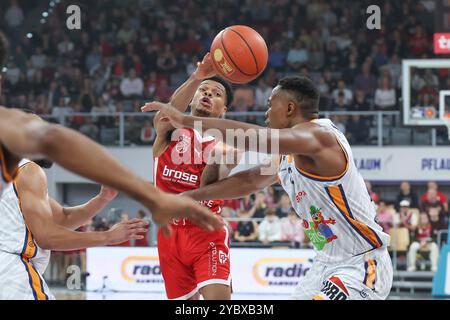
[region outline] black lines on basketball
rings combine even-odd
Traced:
[[[237,33],[237,32],[229,28],[228,28],[223,31],[220,38],[222,46],[227,56],[239,72],[247,76],[253,76],[257,74],[258,73],[253,74],[244,72],[244,71],[240,69],[238,65],[234,62],[232,57],[229,53],[224,43],[223,38],[226,31],[231,30]],[[248,47],[249,47],[247,43],[245,42],[247,46]],[[253,59],[254,57],[253,53],[252,51]],[[238,35],[242,38],[239,34]]]
[[[252,75],[256,75],[259,73],[259,69],[258,62],[253,51],[251,47],[243,36],[237,31],[231,28],[228,28],[228,30],[232,31],[238,35],[242,40],[245,44],[251,53],[254,60],[254,61],[256,68],[256,73],[254,74],[249,74]]]

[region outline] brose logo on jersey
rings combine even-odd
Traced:
[[[183,172],[178,170],[170,169],[169,169],[166,164],[163,170],[163,176],[167,178],[175,178],[175,179],[187,182],[193,183],[197,183],[198,181],[198,176],[194,174],[190,174],[186,172]]]

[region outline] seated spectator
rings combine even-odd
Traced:
[[[396,109],[396,94],[395,89],[391,87],[390,79],[386,76],[381,79],[381,84],[375,92],[375,105],[378,111],[391,111]]]
[[[265,199],[265,203],[266,203],[268,208],[270,209],[275,208],[277,207],[278,203],[276,192],[274,186],[269,186],[267,189],[267,193]]]
[[[259,226],[259,233],[258,238],[262,243],[266,245],[271,242],[280,241],[281,239],[281,222],[279,217],[275,215],[275,209],[268,209],[266,212],[266,216]]]
[[[239,209],[241,209],[247,211],[248,211],[253,207],[254,203],[254,199],[253,195],[248,195],[241,199],[240,200],[240,204]]]
[[[396,210],[399,211],[400,209],[400,202],[404,200],[406,200],[410,203],[410,207],[413,208],[419,208],[418,196],[415,192],[411,190],[411,187],[409,182],[403,181],[400,186],[400,190],[397,196],[395,206]]]
[[[158,56],[157,63],[156,61],[158,71],[165,74],[170,74],[170,73],[175,71],[177,66],[177,61],[175,57],[174,52],[170,44],[166,44],[166,45],[163,52]]]
[[[448,197],[443,193],[438,190],[438,186],[436,182],[430,181],[427,185],[427,192],[426,192],[422,195],[420,199],[422,204],[427,203],[428,203],[429,199],[429,195],[428,191],[431,190],[435,190],[436,192],[436,197],[439,202],[443,205],[446,212],[448,212]]]
[[[266,198],[266,194],[263,192],[265,191],[261,191],[256,194],[255,200],[253,205],[254,211],[253,218],[264,218],[266,215],[267,209]]]
[[[93,122],[93,121],[92,117],[87,116],[89,117],[84,117],[84,123],[79,127],[79,131],[85,135],[89,137],[94,140],[98,140],[99,132],[99,128]]]
[[[286,60],[287,65],[291,70],[296,71],[298,72],[308,61],[309,57],[308,56],[308,52],[305,47],[304,43],[303,43],[299,40],[295,41],[295,42],[294,46],[289,49]]]
[[[52,108],[51,114],[53,118],[60,119],[58,118],[63,117],[73,112],[73,110],[70,106],[66,105],[64,97],[61,97],[58,104]]]
[[[344,134],[346,134],[346,126],[345,121],[343,116],[336,115],[332,115],[330,118],[330,119],[333,123],[338,129],[340,131]]]
[[[411,245],[408,252],[408,271],[415,271],[416,269],[417,251],[430,251],[431,271],[435,272],[437,269],[439,250],[438,246],[432,237],[432,226],[426,213],[422,212],[420,216],[415,239]]]
[[[252,214],[253,213],[239,209],[237,212],[237,218],[249,219],[244,221],[238,221],[237,228],[234,234],[234,240],[240,242],[247,242],[256,241],[258,237],[258,224],[253,220],[251,220]]]
[[[269,50],[269,55],[268,64],[277,71],[282,71],[285,65],[286,53],[282,47],[282,45],[281,41],[276,41]]]
[[[142,79],[137,77],[136,75],[136,71],[134,69],[130,69],[129,74],[129,76],[124,78],[121,82],[120,85],[120,89],[121,93],[125,98],[140,97],[143,95],[144,84],[143,83]]]
[[[168,102],[169,102],[171,97],[173,93],[172,89],[170,88],[166,79],[162,79],[160,83],[157,87],[155,93],[155,100],[167,103]]]
[[[336,41],[332,40],[333,41],[330,41],[329,45],[325,53],[325,66],[334,70],[342,64],[342,55],[337,45]]]
[[[378,194],[372,190],[372,185],[370,181],[365,181],[365,184],[372,200],[373,201],[374,201],[377,205],[380,199],[380,198]]]
[[[233,108],[234,106],[234,111],[237,111],[244,112],[248,111],[254,106],[255,102],[255,93],[252,87],[240,87],[234,91],[234,96],[232,104]],[[266,104],[267,106],[267,102],[266,100]]]
[[[144,144],[151,144],[155,140],[156,134],[156,133],[152,124],[150,121],[151,120],[146,120],[145,119],[144,124],[141,130],[141,142]]]
[[[380,201],[377,208],[377,212],[376,219],[378,223],[382,228],[385,233],[389,234],[390,229],[393,227],[394,217],[391,211],[389,211],[384,201]]]
[[[345,103],[345,96],[343,92],[339,92],[337,98],[336,104],[334,105],[332,109],[333,111],[337,111],[344,112],[349,110],[349,105]],[[347,117],[346,114],[345,117]]]
[[[404,200],[400,202],[400,207],[399,216],[401,224],[401,227],[407,228],[410,234],[410,238],[412,238],[416,230],[418,221],[418,217],[415,215],[414,211],[411,210],[409,201],[405,200]]]
[[[309,51],[308,55],[309,59],[308,66],[314,71],[318,71],[322,69],[324,65],[325,61],[324,53],[322,47],[319,43],[315,42],[312,42]]]
[[[265,110],[268,103],[268,100],[271,95],[272,91],[272,89],[266,82],[265,78],[260,78],[256,89],[255,92],[255,106],[257,109],[261,109]]]
[[[149,245],[148,238],[148,234],[147,232],[143,234],[142,233],[143,237],[142,239],[136,239],[134,245],[136,247],[148,247]],[[140,219],[148,221],[148,217],[145,211],[141,210],[140,209],[137,213],[137,218]]]
[[[230,239],[234,237],[234,234],[238,227],[238,222],[234,220],[230,220],[234,218],[234,214],[232,214],[233,210],[231,208],[227,207],[222,207],[222,209],[220,213],[223,219],[225,224],[228,229],[230,235]]]
[[[281,195],[281,197],[276,210],[276,215],[280,218],[282,218],[287,217],[288,213],[292,210],[293,210],[289,196],[285,193]]]
[[[370,69],[371,67],[368,63],[364,63],[361,73],[356,76],[354,83],[354,90],[359,90],[363,91],[365,95],[369,97],[373,97],[377,86],[377,81],[376,77],[372,74]]]
[[[352,104],[353,98],[353,94],[351,90],[347,88],[345,83],[344,80],[338,80],[338,87],[332,92],[332,96],[334,103],[338,104],[338,98],[343,95],[343,104],[348,105]]]
[[[348,139],[350,144],[357,144],[361,145],[366,144],[369,137],[369,126],[365,118],[357,114],[352,114],[346,124],[346,135]]]
[[[299,218],[294,210],[290,210],[287,217],[281,219],[281,241],[289,241],[293,243],[295,248],[300,248],[304,242],[305,238],[304,230],[302,222],[300,218]]]
[[[428,211],[429,208],[438,208],[444,213],[446,213],[445,207],[440,197],[438,197],[438,192],[435,188],[431,188],[427,190],[426,196],[422,202],[420,207],[422,211]]]
[[[357,90],[355,94],[355,97],[353,102],[351,106],[350,107],[350,111],[367,111],[371,109],[370,103],[366,97],[365,93],[361,90]]]
[[[429,207],[427,211],[432,228],[433,232],[432,235],[433,239],[437,242],[439,239],[438,240],[438,235],[440,231],[446,231],[448,228],[448,223],[446,218],[447,218],[445,213],[442,209],[441,207]],[[445,243],[447,239],[447,236],[443,234],[441,240],[440,238],[441,243]]]

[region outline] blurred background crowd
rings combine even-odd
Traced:
[[[321,92],[320,109],[324,111],[399,111],[401,103],[401,60],[407,58],[432,58],[433,1],[387,0],[381,2],[382,30],[372,31],[365,28],[367,6],[377,1],[321,0],[280,0],[210,1],[156,0],[52,1],[42,6],[43,2],[23,0],[6,0],[0,2],[0,28],[7,31],[11,46],[11,55],[2,77],[3,85],[0,104],[9,107],[31,109],[38,114],[71,127],[106,145],[110,141],[104,133],[112,132],[112,141],[116,141],[118,123],[124,120],[126,140],[135,145],[151,145],[155,137],[151,117],[128,114],[139,111],[144,101],[155,100],[168,101],[175,89],[185,81],[208,50],[215,35],[227,25],[246,24],[256,29],[268,43],[269,63],[263,75],[254,82],[244,86],[236,86],[234,99],[228,111],[242,113],[231,116],[239,120],[263,124],[263,119],[257,112],[265,112],[267,100],[280,77],[294,73],[308,76],[317,84]],[[392,236],[391,252],[394,248],[400,268],[408,269],[425,268],[435,271],[439,247],[447,240],[443,232],[448,226],[448,196],[432,181],[425,187],[411,187],[407,181],[399,186],[392,186],[386,191],[368,186],[377,209],[377,218],[384,230]],[[221,214],[227,219],[234,246],[277,246],[309,248],[310,244],[303,230],[303,223],[294,212],[286,194],[274,187],[239,200],[228,201]],[[450,87],[449,70],[415,70],[412,76],[413,105],[437,105],[437,90]],[[331,118],[352,144],[372,145],[370,130],[375,124],[376,117],[354,114],[333,114]],[[54,253],[46,278],[51,282],[62,281],[66,275],[63,271],[76,260],[85,269],[85,252],[81,251]],[[66,6],[77,3],[82,9],[82,29],[66,32]],[[119,219],[128,219],[128,214],[124,212],[114,219],[99,217],[82,230],[104,230]],[[146,246],[155,244],[150,236],[139,243],[124,243],[123,246]],[[384,125],[395,128],[399,123],[399,117],[384,117]],[[147,216],[145,212],[139,212],[140,217]]]
[[[167,1],[149,0],[127,1],[76,1],[82,11],[82,29],[66,32],[66,7],[73,2],[55,0],[40,24],[42,8],[32,1],[9,0],[1,3],[2,20],[0,26],[8,31],[12,52],[4,78],[4,91],[0,103],[10,107],[27,107],[42,115],[53,116],[58,122],[61,116],[77,112],[90,113],[137,112],[144,101],[155,100],[168,101],[174,90],[195,70],[196,64],[208,50],[215,35],[227,25],[246,24],[256,29],[267,42],[269,50],[269,63],[263,75],[253,83],[237,87],[229,112],[265,111],[267,99],[280,77],[293,73],[309,76],[319,86],[321,94],[321,111],[399,111],[402,58],[432,58],[433,1],[382,1],[382,30],[371,31],[366,28],[367,8],[373,1],[325,0],[230,1],[187,1],[175,0]],[[437,90],[450,84],[447,69],[437,73],[428,70],[415,72],[412,80],[413,104],[437,106]],[[375,118],[358,115],[333,115],[332,119],[353,144],[371,144],[369,127],[374,124]],[[90,117],[74,116],[68,117],[65,124],[79,130],[97,140],[101,140],[101,129],[117,128],[118,117]],[[125,120],[129,138],[133,144],[149,144],[155,139],[148,118],[128,116]],[[264,118],[249,115],[238,119],[262,123]],[[395,126],[399,119],[387,118],[388,125]],[[31,34],[27,30],[41,30]]]

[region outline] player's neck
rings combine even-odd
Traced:
[[[313,120],[317,118],[309,119],[307,119],[301,116],[298,116],[294,118],[290,121],[290,126],[291,128],[295,126],[303,123],[307,123],[312,121]]]

